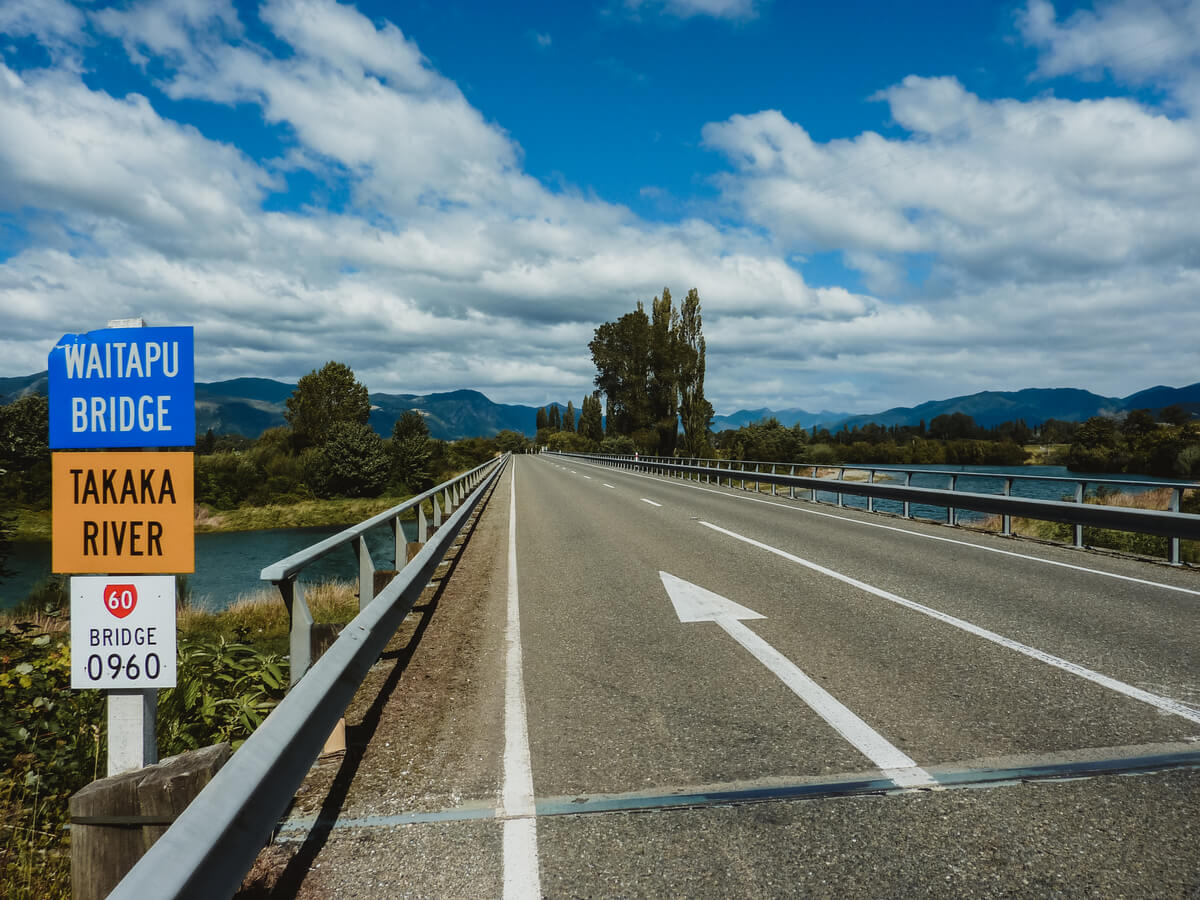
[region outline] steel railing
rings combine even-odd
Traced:
[[[358,543],[361,610],[314,665],[307,666],[307,643],[302,654],[307,671],[237,752],[110,894],[110,898],[231,897],[249,870],[360,684],[429,581],[453,541],[508,460],[506,455],[264,569],[261,577],[279,584],[286,599],[291,590],[294,650],[298,626],[303,631],[312,623],[295,578],[307,565],[350,542],[358,542],[367,530],[389,524],[397,529],[397,575],[373,599],[373,570],[364,542]],[[426,500],[433,500],[435,529],[423,546],[404,567],[398,516]],[[309,625],[294,626],[297,619]]]
[[[796,489],[810,491],[809,499],[819,502],[818,494],[836,494],[836,506],[843,507],[845,494],[867,498],[867,510],[875,512],[875,498],[900,502],[903,518],[912,518],[912,505],[919,504],[947,508],[947,524],[958,525],[957,511],[961,509],[1001,516],[1003,534],[1010,534],[1013,515],[1074,525],[1074,546],[1083,547],[1083,527],[1096,527],[1162,536],[1168,539],[1167,560],[1174,565],[1180,564],[1180,539],[1200,540],[1200,516],[1178,512],[1183,492],[1200,486],[1173,482],[1133,481],[1065,476],[1040,476],[1003,473],[963,472],[862,465],[818,465],[706,459],[683,459],[585,454],[557,454],[626,469],[632,469],[735,486],[770,485],[774,495],[780,486],[788,488],[790,499],[797,499]],[[1151,510],[1083,503],[1088,484],[1108,484],[1172,489],[1167,510]],[[1020,481],[1061,482],[1074,484],[1074,500],[1068,501],[1012,496],[1013,484]],[[956,489],[961,478],[993,478],[1003,481],[1003,494],[969,492]],[[949,483],[946,489],[911,485],[913,474],[947,476]],[[905,476],[902,484],[875,482],[877,473]],[[845,481],[847,471],[868,473],[867,482]],[[835,478],[817,477],[818,471],[836,471]],[[808,476],[796,474],[797,470],[811,470]]]

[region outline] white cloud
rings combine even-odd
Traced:
[[[31,37],[36,39],[58,63],[74,67],[77,63],[75,49],[84,39],[85,17],[81,11],[64,0],[6,0],[0,7],[0,34],[22,38]]]
[[[741,405],[828,407],[831,393],[863,411],[976,389],[1062,384],[1115,393],[1157,382],[1180,384],[1197,360],[1182,336],[1200,332],[1200,136],[1195,121],[1119,98],[1074,102],[1047,96],[1029,102],[979,98],[954,78],[907,78],[877,94],[904,136],[861,135],[823,143],[775,110],[735,116],[705,126],[703,141],[730,161],[718,183],[727,216],[656,224],[574,189],[550,190],[523,170],[521,149],[498,123],[488,121],[399,28],[328,0],[278,0],[260,11],[275,49],[251,42],[231,3],[172,0],[91,12],[95,29],[116,38],[173,100],[249,105],[284,135],[277,160],[259,160],[169,118],[138,94],[116,97],[88,87],[73,66],[19,73],[0,65],[0,209],[25,216],[34,237],[25,249],[0,263],[0,349],[13,373],[43,369],[46,350],[62,331],[91,328],[121,314],[197,326],[201,380],[245,375],[296,378],[333,357],[349,363],[372,390],[416,392],[473,386],[504,402],[537,402],[583,396],[593,375],[586,348],[592,329],[669,286],[677,297],[700,288],[709,351],[708,394],[723,412]],[[838,250],[875,296],[808,284],[787,257],[819,250]],[[278,209],[273,194],[304,169],[351,192],[345,209]],[[1035,2],[1025,32],[1051,59],[1073,30],[1094,27],[1085,16],[1059,23]],[[738,17],[753,5],[715,2],[646,6],[661,13]],[[89,39],[78,23],[57,30],[30,18],[29,32],[69,48]],[[913,286],[909,270],[928,271],[926,285]],[[1093,20],[1114,21],[1104,6]]]
[[[737,20],[755,18],[758,4],[755,0],[625,0],[625,7],[635,15],[644,10],[682,18],[705,16],[721,19]]]
[[[1200,132],[1191,119],[1171,119],[1124,98],[1073,102],[1046,97],[1028,102],[980,100],[954,79],[910,77],[878,94],[910,137],[890,140],[868,131],[854,139],[818,144],[800,127],[773,110],[710,124],[703,129],[706,145],[727,155],[735,170],[718,179],[725,199],[744,216],[767,227],[783,245],[794,250],[842,249],[852,264],[887,254],[934,254],[948,273],[971,278],[1041,278],[1052,272],[1102,270],[1168,261],[1190,265],[1200,233]]]
[[[1175,78],[1183,67],[1194,68],[1200,61],[1200,3],[1195,0],[1111,0],[1098,2],[1094,10],[1082,9],[1075,12],[1062,24],[1058,23],[1054,5],[1046,0],[1029,0],[1027,6],[1017,14],[1017,23],[1024,40],[1042,50],[1037,72],[1046,78],[1079,73],[1094,76],[1106,68],[1119,77],[1141,80],[1164,76]]]

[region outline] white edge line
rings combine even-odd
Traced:
[[[1074,663],[1008,638],[958,618],[868,584],[772,546],[705,521],[698,521],[701,525],[730,537],[766,551],[884,599],[928,616],[974,635],[1085,679],[1111,690],[1191,721],[1200,724],[1200,712],[1176,700],[1156,695]]]
[[[505,900],[524,900],[541,897],[534,798],[522,670],[523,665],[520,632],[517,558],[516,547],[516,476],[514,463],[510,485],[507,598],[504,779],[499,814],[506,817],[503,828],[503,879]]]
[[[661,507],[663,504],[645,498],[641,498],[641,501],[656,507]]]
[[[1200,590],[1187,588],[1049,559],[942,536],[932,535],[882,523],[866,521],[835,514],[709,488],[704,488],[697,485],[666,478],[660,478],[644,474],[626,472],[622,474],[655,481],[660,484],[686,488],[742,501],[759,503],[798,513],[832,519],[847,523],[886,530],[918,538],[947,543],[1034,562],[1200,597]],[[835,487],[829,492],[837,492]],[[854,510],[860,512],[867,510]]]
[[[610,484],[606,483],[602,483],[604,487],[609,488],[614,488],[614,486]]]

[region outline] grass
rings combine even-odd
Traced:
[[[296,527],[349,525],[358,523],[402,503],[408,497],[380,497],[376,498],[344,498],[324,500],[310,500],[287,504],[274,504],[258,507],[242,507],[229,510],[212,510],[202,505],[197,505],[196,532],[241,531]]]
[[[1164,537],[1092,527],[1083,527],[1083,543],[1087,546],[1108,549],[1137,556],[1165,559],[1168,551],[1168,539]],[[1086,503],[1119,507],[1156,510],[1166,510],[1174,489],[1160,488],[1138,493],[1108,491],[1085,499]],[[1053,542],[1069,544],[1074,543],[1074,526],[1068,524],[1013,516],[1011,526],[1012,534]],[[1180,542],[1180,558],[1183,563],[1200,564],[1200,542],[1184,540]],[[1200,512],[1200,490],[1185,491],[1181,508],[1183,512]],[[1002,525],[1000,516],[991,516],[974,526],[984,530],[999,531]]]
[[[187,606],[178,615],[178,628],[181,636],[213,638],[236,638],[267,651],[287,654],[289,646],[289,620],[285,606],[278,591],[271,586],[242,594],[226,609],[215,612]],[[304,598],[316,624],[345,624],[359,612],[356,583],[343,581],[328,581],[303,585]]]

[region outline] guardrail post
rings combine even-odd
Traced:
[[[435,493],[431,498],[433,517],[432,524],[434,531],[442,525],[442,512],[437,495]]]
[[[817,488],[814,486],[811,490],[811,500],[815,503],[819,503],[818,492]],[[810,474],[813,479],[816,479],[818,474],[818,465],[812,465]]]
[[[1169,564],[1177,566],[1181,565],[1180,544],[1180,539],[1176,536],[1172,536],[1168,538],[1168,560]],[[1172,490],[1168,503],[1168,511],[1177,513],[1180,511],[1183,489],[1182,487],[1178,487]]]
[[[956,519],[956,508],[950,505],[947,509],[947,524],[953,526],[957,524]],[[957,490],[957,484],[958,476],[951,474],[949,482],[949,489],[952,493]]]
[[[840,489],[837,493],[837,505],[840,509],[844,507],[844,496]],[[838,472],[837,481],[844,481],[845,467],[841,467]]]
[[[795,492],[795,484],[789,486],[789,499],[794,500],[796,499]],[[795,476],[796,466],[791,464],[789,475],[793,477]]]
[[[867,508],[868,512],[875,512],[874,500],[874,496],[868,496],[867,501]],[[869,470],[868,484],[873,484],[876,473],[874,469]]]
[[[1073,547],[1078,548],[1083,548],[1083,526],[1078,524],[1073,526]],[[1083,504],[1086,488],[1087,481],[1076,482],[1074,497],[1076,503]]]
[[[360,611],[368,605],[374,597],[374,577],[375,567],[364,535],[360,535],[354,545],[358,561],[359,579],[359,607]]]
[[[276,583],[288,612],[290,621],[289,656],[289,688],[295,685],[311,665],[311,631],[314,620],[304,599],[302,589],[294,576]]]
[[[417,541],[423,543],[428,540],[429,530],[428,523],[423,508],[423,504],[418,504],[417,509]]]
[[[776,483],[772,482],[771,487],[771,496],[777,496],[777,487]],[[773,475],[777,474],[777,468],[776,464],[772,463],[771,474]]]
[[[911,519],[911,501],[907,499],[903,501],[903,509],[902,514],[905,519]],[[904,486],[909,488],[912,474],[911,472],[905,472]]]
[[[1002,529],[1001,534],[1004,536],[1011,536],[1012,532],[1011,527],[1011,522],[1012,516],[1005,513],[1002,517]],[[1011,492],[1013,481],[1011,477],[1004,478],[1004,496],[1011,496]]]

